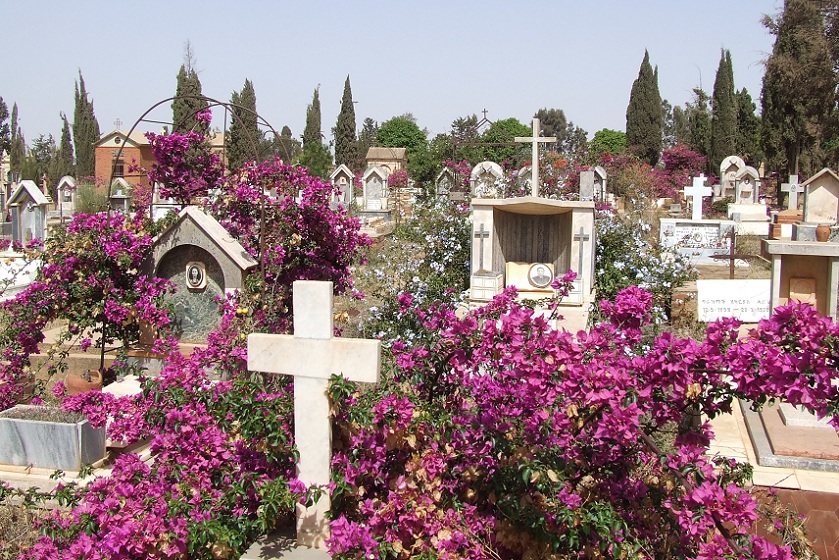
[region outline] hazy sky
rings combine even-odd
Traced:
[[[186,40],[191,41],[205,95],[226,102],[248,77],[255,85],[258,112],[279,131],[286,124],[299,139],[314,89],[320,84],[323,134],[331,141],[346,77],[350,75],[358,129],[367,116],[380,123],[405,112],[413,113],[421,127],[433,134],[448,132],[454,119],[487,110],[490,121],[514,117],[527,124],[538,108],[557,108],[590,135],[602,128],[624,130],[628,97],[646,48],[658,69],[661,97],[682,106],[698,84],[711,93],[722,47],[731,50],[736,88],[747,87],[758,106],[764,62],[775,39],[761,24],[762,15],[778,13],[782,0],[606,0],[366,1],[166,1],[123,2],[0,0],[0,18],[4,32],[0,70],[0,94],[10,108],[16,102],[27,143],[43,132],[59,136],[61,110],[72,120],[74,82],[81,68],[103,134],[113,129],[118,117],[126,130],[149,107],[173,94]],[[168,102],[148,118],[171,120]],[[223,127],[221,113],[216,113],[212,126]],[[141,130],[160,127],[146,124]]]

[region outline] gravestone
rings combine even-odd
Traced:
[[[449,197],[453,185],[455,180],[454,173],[450,167],[444,167],[437,176],[435,180],[435,194],[439,197]]]
[[[61,222],[71,218],[75,213],[75,206],[77,191],[77,185],[75,179],[70,176],[64,176],[58,181],[57,190],[58,201],[56,201],[57,207],[56,211],[50,213],[51,217],[55,217]]]
[[[719,192],[714,193],[716,197],[724,198],[729,197],[736,201],[736,194],[737,190],[736,183],[736,178],[740,171],[746,167],[744,160],[738,156],[728,156],[721,161],[719,178],[720,176]]]
[[[709,322],[725,317],[731,317],[736,318],[746,323],[755,323],[762,319],[767,319],[771,313],[771,281],[767,279],[738,279],[734,280],[712,279],[700,279],[696,281],[697,287],[697,316],[699,322]]]
[[[750,166],[746,166],[735,175],[736,187],[736,195],[735,202],[739,204],[757,204],[759,201],[759,175],[756,169]]]
[[[588,170],[580,172],[580,187],[579,200],[584,201],[592,201],[595,197],[595,172],[592,170]]]
[[[799,184],[798,175],[790,175],[787,183],[781,183],[781,191],[788,193],[787,209],[791,210],[796,210],[798,207],[798,193],[803,192],[803,186]]]
[[[594,175],[595,195],[595,199],[599,201],[606,201],[608,192],[607,189],[607,173],[604,167],[598,165],[593,168]]]
[[[683,191],[686,197],[691,197],[692,213],[692,220],[697,221],[702,221],[702,202],[704,198],[712,195],[712,189],[705,185],[705,178],[704,174],[701,174],[697,177],[694,176],[692,186],[684,187]]]
[[[805,191],[803,219],[805,223],[817,224],[822,223],[835,225],[839,216],[839,177],[832,170],[825,168],[803,183]]]
[[[334,374],[342,375],[353,381],[375,383],[379,382],[381,362],[381,341],[346,338],[334,338],[333,307],[333,286],[331,282],[313,281],[294,281],[293,288],[294,335],[250,334],[248,338],[248,369],[252,371],[290,375],[294,376],[294,405],[295,443],[299,453],[297,466],[299,479],[306,485],[326,485],[330,483],[331,441],[330,405],[326,393],[329,377]],[[323,548],[325,539],[329,537],[327,513],[330,508],[330,500],[327,494],[311,507],[297,506],[297,544],[313,548]]]
[[[722,260],[714,259],[713,255],[730,255],[730,234],[735,228],[735,222],[728,220],[706,220],[696,221],[683,219],[663,218],[660,221],[660,246],[670,252],[675,252],[688,258],[692,265],[713,265],[726,266],[730,264]]]
[[[839,243],[825,243],[813,241],[763,240],[763,253],[770,256],[772,269],[771,302],[772,309],[785,305],[791,301],[797,301],[813,305],[819,313],[837,319],[837,291],[836,287],[839,283]]]
[[[32,180],[23,180],[16,187],[10,197],[8,203],[12,224],[12,240],[25,245],[33,240],[44,240],[47,234],[46,223],[48,212],[48,206],[52,201],[38,187]]]
[[[470,273],[470,304],[474,307],[482,305],[507,287],[516,287],[521,299],[542,299],[556,294],[553,289],[537,281],[540,266],[550,271],[553,277],[561,277],[571,269],[578,273],[571,292],[560,304],[560,313],[566,321],[555,325],[575,332],[586,327],[588,307],[593,298],[594,258],[595,237],[594,232],[594,202],[565,201],[526,196],[503,199],[472,199],[473,221],[472,254]]]
[[[347,207],[353,202],[353,193],[354,173],[344,164],[340,164],[330,175],[330,181],[337,190],[337,192],[333,192],[331,199],[331,204],[339,204]]]
[[[111,187],[111,193],[109,198],[109,202],[111,210],[127,215],[130,210],[131,196],[131,186],[124,178],[120,177],[113,180]]]
[[[540,120],[537,118],[533,118],[532,123],[532,136],[528,137],[515,137],[514,141],[518,143],[531,143],[531,164],[532,168],[531,185],[531,196],[538,197],[541,185],[540,181],[539,164],[539,143],[555,144],[557,141],[557,137],[545,137],[541,136]]]
[[[176,221],[154,239],[150,256],[144,263],[144,269],[148,275],[168,279],[175,284],[177,291],[173,294],[167,294],[164,302],[172,306],[174,312],[173,325],[181,341],[191,343],[205,342],[207,334],[217,326],[220,319],[217,299],[244,287],[245,278],[249,272],[257,267],[258,263],[216,220],[195,206],[188,206],[180,212]]]
[[[737,230],[738,234],[745,235],[767,236],[769,232],[769,225],[770,219],[767,213],[767,205],[759,200],[760,181],[758,172],[752,166],[744,166],[737,174],[735,178],[736,184],[736,195],[735,202],[727,205],[727,217],[738,222]]]
[[[471,196],[478,198],[498,198],[499,194],[502,190],[501,185],[504,179],[504,174],[501,166],[494,162],[488,161],[483,161],[474,166],[471,172],[470,179]]]
[[[382,168],[376,167],[370,167],[365,172],[363,176],[363,184],[364,210],[382,211],[388,209],[387,196],[387,174]]]

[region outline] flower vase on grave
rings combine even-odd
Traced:
[[[103,386],[103,378],[102,373],[98,370],[89,369],[83,374],[72,373],[68,374],[65,380],[65,385],[67,389],[68,395],[75,395],[83,393],[90,390],[101,390]]]
[[[826,224],[819,224],[816,228],[815,234],[817,242],[827,242],[830,236],[831,230],[830,226]]]

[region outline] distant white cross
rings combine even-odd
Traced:
[[[121,130],[122,123],[121,119],[117,118],[114,123],[117,130]]]
[[[518,143],[532,143],[532,149],[531,167],[532,171],[531,176],[532,183],[531,194],[535,197],[539,196],[539,158],[538,143],[557,143],[557,137],[544,137],[540,136],[540,122],[538,118],[533,118],[532,125],[532,137],[515,137],[514,141]]]
[[[781,183],[781,191],[789,193],[788,200],[788,209],[796,210],[798,205],[797,197],[799,192],[803,192],[803,187],[798,182],[798,175],[789,175],[789,183]]]
[[[381,341],[333,337],[333,286],[331,282],[315,281],[294,281],[293,289],[294,336],[254,333],[248,336],[248,370],[253,371],[294,375],[294,399],[295,443],[299,453],[298,478],[307,485],[325,485],[330,482],[331,436],[330,405],[326,393],[329,377],[333,374],[341,374],[353,381],[375,383],[379,381],[381,361]],[[329,535],[327,512],[330,506],[328,494],[311,507],[297,506],[297,543],[312,548],[322,548]]]
[[[713,192],[711,187],[705,186],[705,182],[706,178],[703,173],[699,175],[701,176],[693,178],[693,185],[689,187],[684,187],[683,191],[685,195],[692,197],[692,220],[697,221],[702,220],[702,202],[705,197],[711,196]]]

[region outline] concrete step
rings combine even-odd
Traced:
[[[332,558],[325,549],[313,549],[296,545],[293,527],[284,527],[260,539],[255,543],[241,556],[241,560],[270,560],[274,559],[291,560],[328,560]]]

